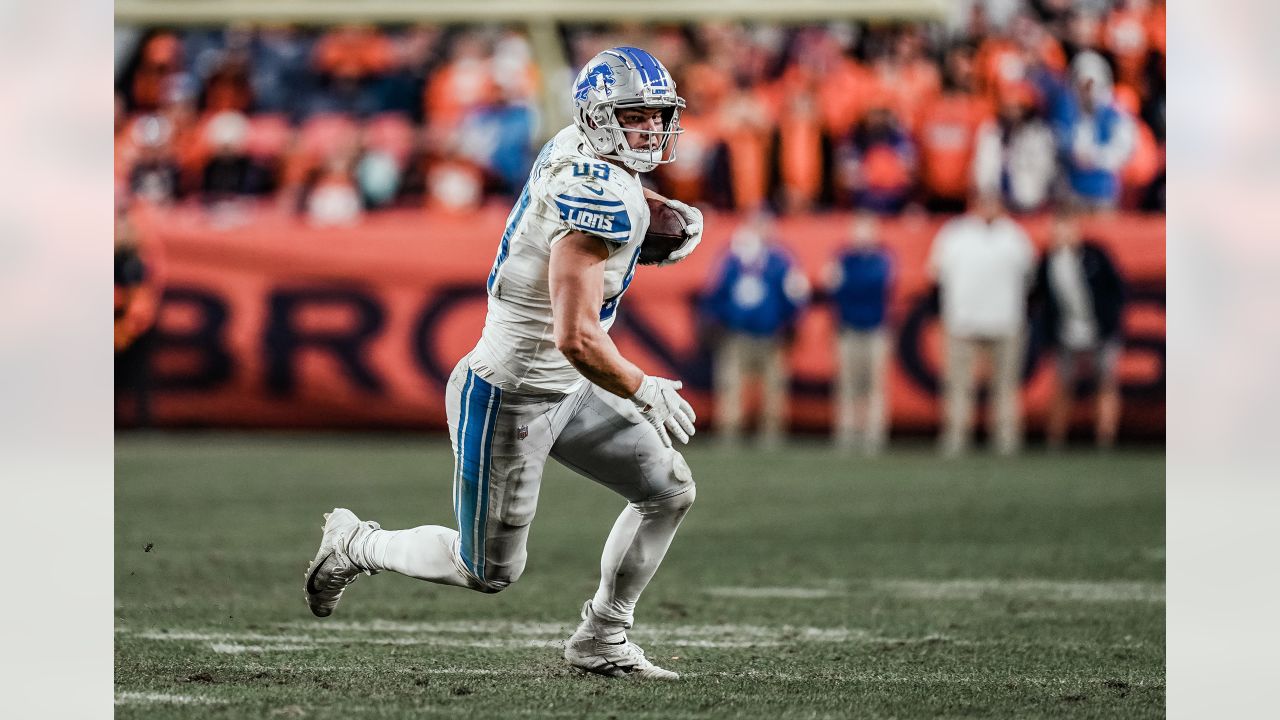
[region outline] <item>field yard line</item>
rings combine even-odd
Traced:
[[[1165,602],[1165,584],[1161,582],[1133,581],[1065,581],[1038,579],[979,579],[963,578],[940,580],[905,579],[878,579],[870,581],[873,589],[913,599],[943,599],[976,600],[987,594],[1014,596],[1025,599],[1089,602]]]
[[[437,632],[434,623],[415,626],[404,624],[397,630],[374,631],[357,626],[327,623],[322,627],[310,627],[327,634],[267,634],[259,632],[217,632],[146,630],[135,634],[142,639],[177,642],[181,641],[284,644],[301,645],[356,642],[370,644],[403,645],[433,644],[438,645],[483,646],[496,642],[503,646],[515,645],[536,647],[561,642],[570,630],[568,626],[555,626],[538,633],[520,632],[501,624],[489,626],[475,624],[469,633],[485,638],[448,637],[457,633]],[[891,639],[874,637],[868,630],[854,628],[826,628],[793,626],[723,625],[682,625],[647,628],[634,631],[635,637],[697,647],[737,647],[798,641],[809,642],[884,641]],[[392,633],[397,637],[384,637]]]
[[[208,644],[211,651],[221,654],[232,654],[278,652],[297,652],[314,650],[318,647],[314,645],[286,644],[268,645],[247,645],[235,643],[220,643],[216,642]]]
[[[497,619],[490,621],[401,622],[377,620],[364,622],[354,621],[303,621],[286,623],[285,627],[327,631],[352,632],[435,634],[510,634],[532,636],[570,634],[577,623],[531,622],[514,621],[509,619]]]
[[[563,639],[538,639],[502,638],[478,639],[446,638],[311,638],[306,642],[296,642],[298,638],[292,637],[293,643],[262,644],[241,644],[234,635],[211,635],[203,637],[195,633],[177,635],[171,634],[148,633],[139,636],[150,640],[207,642],[209,649],[220,654],[284,652],[301,652],[319,649],[320,645],[345,644],[356,644],[374,646],[416,646],[497,649],[541,648],[558,649],[563,647]],[[692,640],[669,638],[658,641],[672,646],[691,648],[718,648],[723,649],[784,646],[794,641],[777,639],[729,640]],[[917,640],[877,638],[876,642],[911,643]],[[929,638],[922,642],[933,642]]]
[[[1075,580],[972,578],[949,579],[879,578],[867,580],[850,588],[784,586],[770,587],[738,586],[721,586],[706,588],[703,592],[709,596],[740,599],[825,599],[851,596],[859,589],[880,592],[911,599],[944,600],[977,600],[988,594],[1011,596],[1024,599],[1096,602],[1163,602],[1165,598],[1165,583],[1144,581],[1097,581]]]
[[[703,593],[716,597],[723,597],[749,599],[820,599],[843,596],[846,592],[830,589],[795,587],[746,587],[724,586],[707,588]]]
[[[416,623],[394,622],[325,622],[322,626],[305,621],[283,624],[287,628],[345,632],[375,632],[436,635],[443,634],[521,635],[542,637],[549,636],[557,637],[571,633],[574,626],[569,624],[501,621],[472,621]],[[867,630],[858,628],[823,628],[785,625],[773,626],[738,624],[717,624],[713,625],[664,625],[639,628],[634,631],[635,636],[675,640],[726,639],[744,642],[754,639],[789,639],[795,637],[812,641],[840,641],[871,636]]]
[[[152,692],[144,692],[125,691],[115,693],[114,705],[127,704],[213,704],[221,702],[212,699],[188,695]]]
[[[802,674],[748,669],[729,671],[680,671],[682,676],[691,679],[716,677],[809,682],[816,680],[846,682],[901,683],[947,685],[955,684],[978,685],[1021,685],[1033,687],[1064,687],[1082,684],[1099,684],[1118,679],[1123,679],[1130,687],[1164,687],[1163,679],[1152,682],[1139,679],[1103,677],[1077,677],[999,676],[981,677],[965,674],[939,673],[935,672],[918,674],[891,674],[873,671],[845,673],[839,672],[818,672]]]

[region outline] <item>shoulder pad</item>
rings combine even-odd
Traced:
[[[621,196],[620,188],[613,175],[622,171],[603,162],[582,160],[557,168],[546,184],[547,201],[558,210],[561,222],[570,229],[596,235],[617,243],[626,243],[630,238],[633,222],[625,202]]]

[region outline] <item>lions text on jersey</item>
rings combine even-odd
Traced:
[[[534,392],[574,392],[585,380],[555,346],[548,271],[552,245],[574,230],[602,237],[609,249],[604,275],[604,294],[601,299],[600,323],[607,333],[614,322],[619,301],[633,279],[641,245],[649,223],[649,211],[638,175],[592,156],[579,129],[569,125],[545,145],[534,164],[525,187],[510,214],[487,282],[488,308],[482,336],[470,359],[471,370],[503,390]]]

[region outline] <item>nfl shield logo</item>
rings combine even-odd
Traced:
[[[521,425],[518,429],[517,434],[517,438],[521,440],[525,439],[528,435],[529,430],[528,425]]]

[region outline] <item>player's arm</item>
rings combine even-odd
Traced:
[[[557,347],[570,363],[590,381],[608,391],[633,402],[644,418],[654,427],[665,445],[671,446],[671,435],[685,444],[694,433],[695,415],[690,405],[679,396],[680,382],[648,375],[622,356],[600,324],[599,309],[603,294],[605,262],[609,255],[604,239],[579,231],[571,231],[552,246],[549,271],[554,336]]]
[[[669,199],[665,197],[647,187],[642,187],[643,193],[646,199],[662,202],[666,203]]]
[[[596,236],[578,231],[572,231],[553,245],[550,258],[549,280],[553,317],[554,337],[557,347],[570,363],[591,382],[620,397],[629,398],[639,389],[645,374],[635,365],[622,356],[609,336],[601,327],[599,317],[604,281],[604,267],[609,253],[605,241]]]

